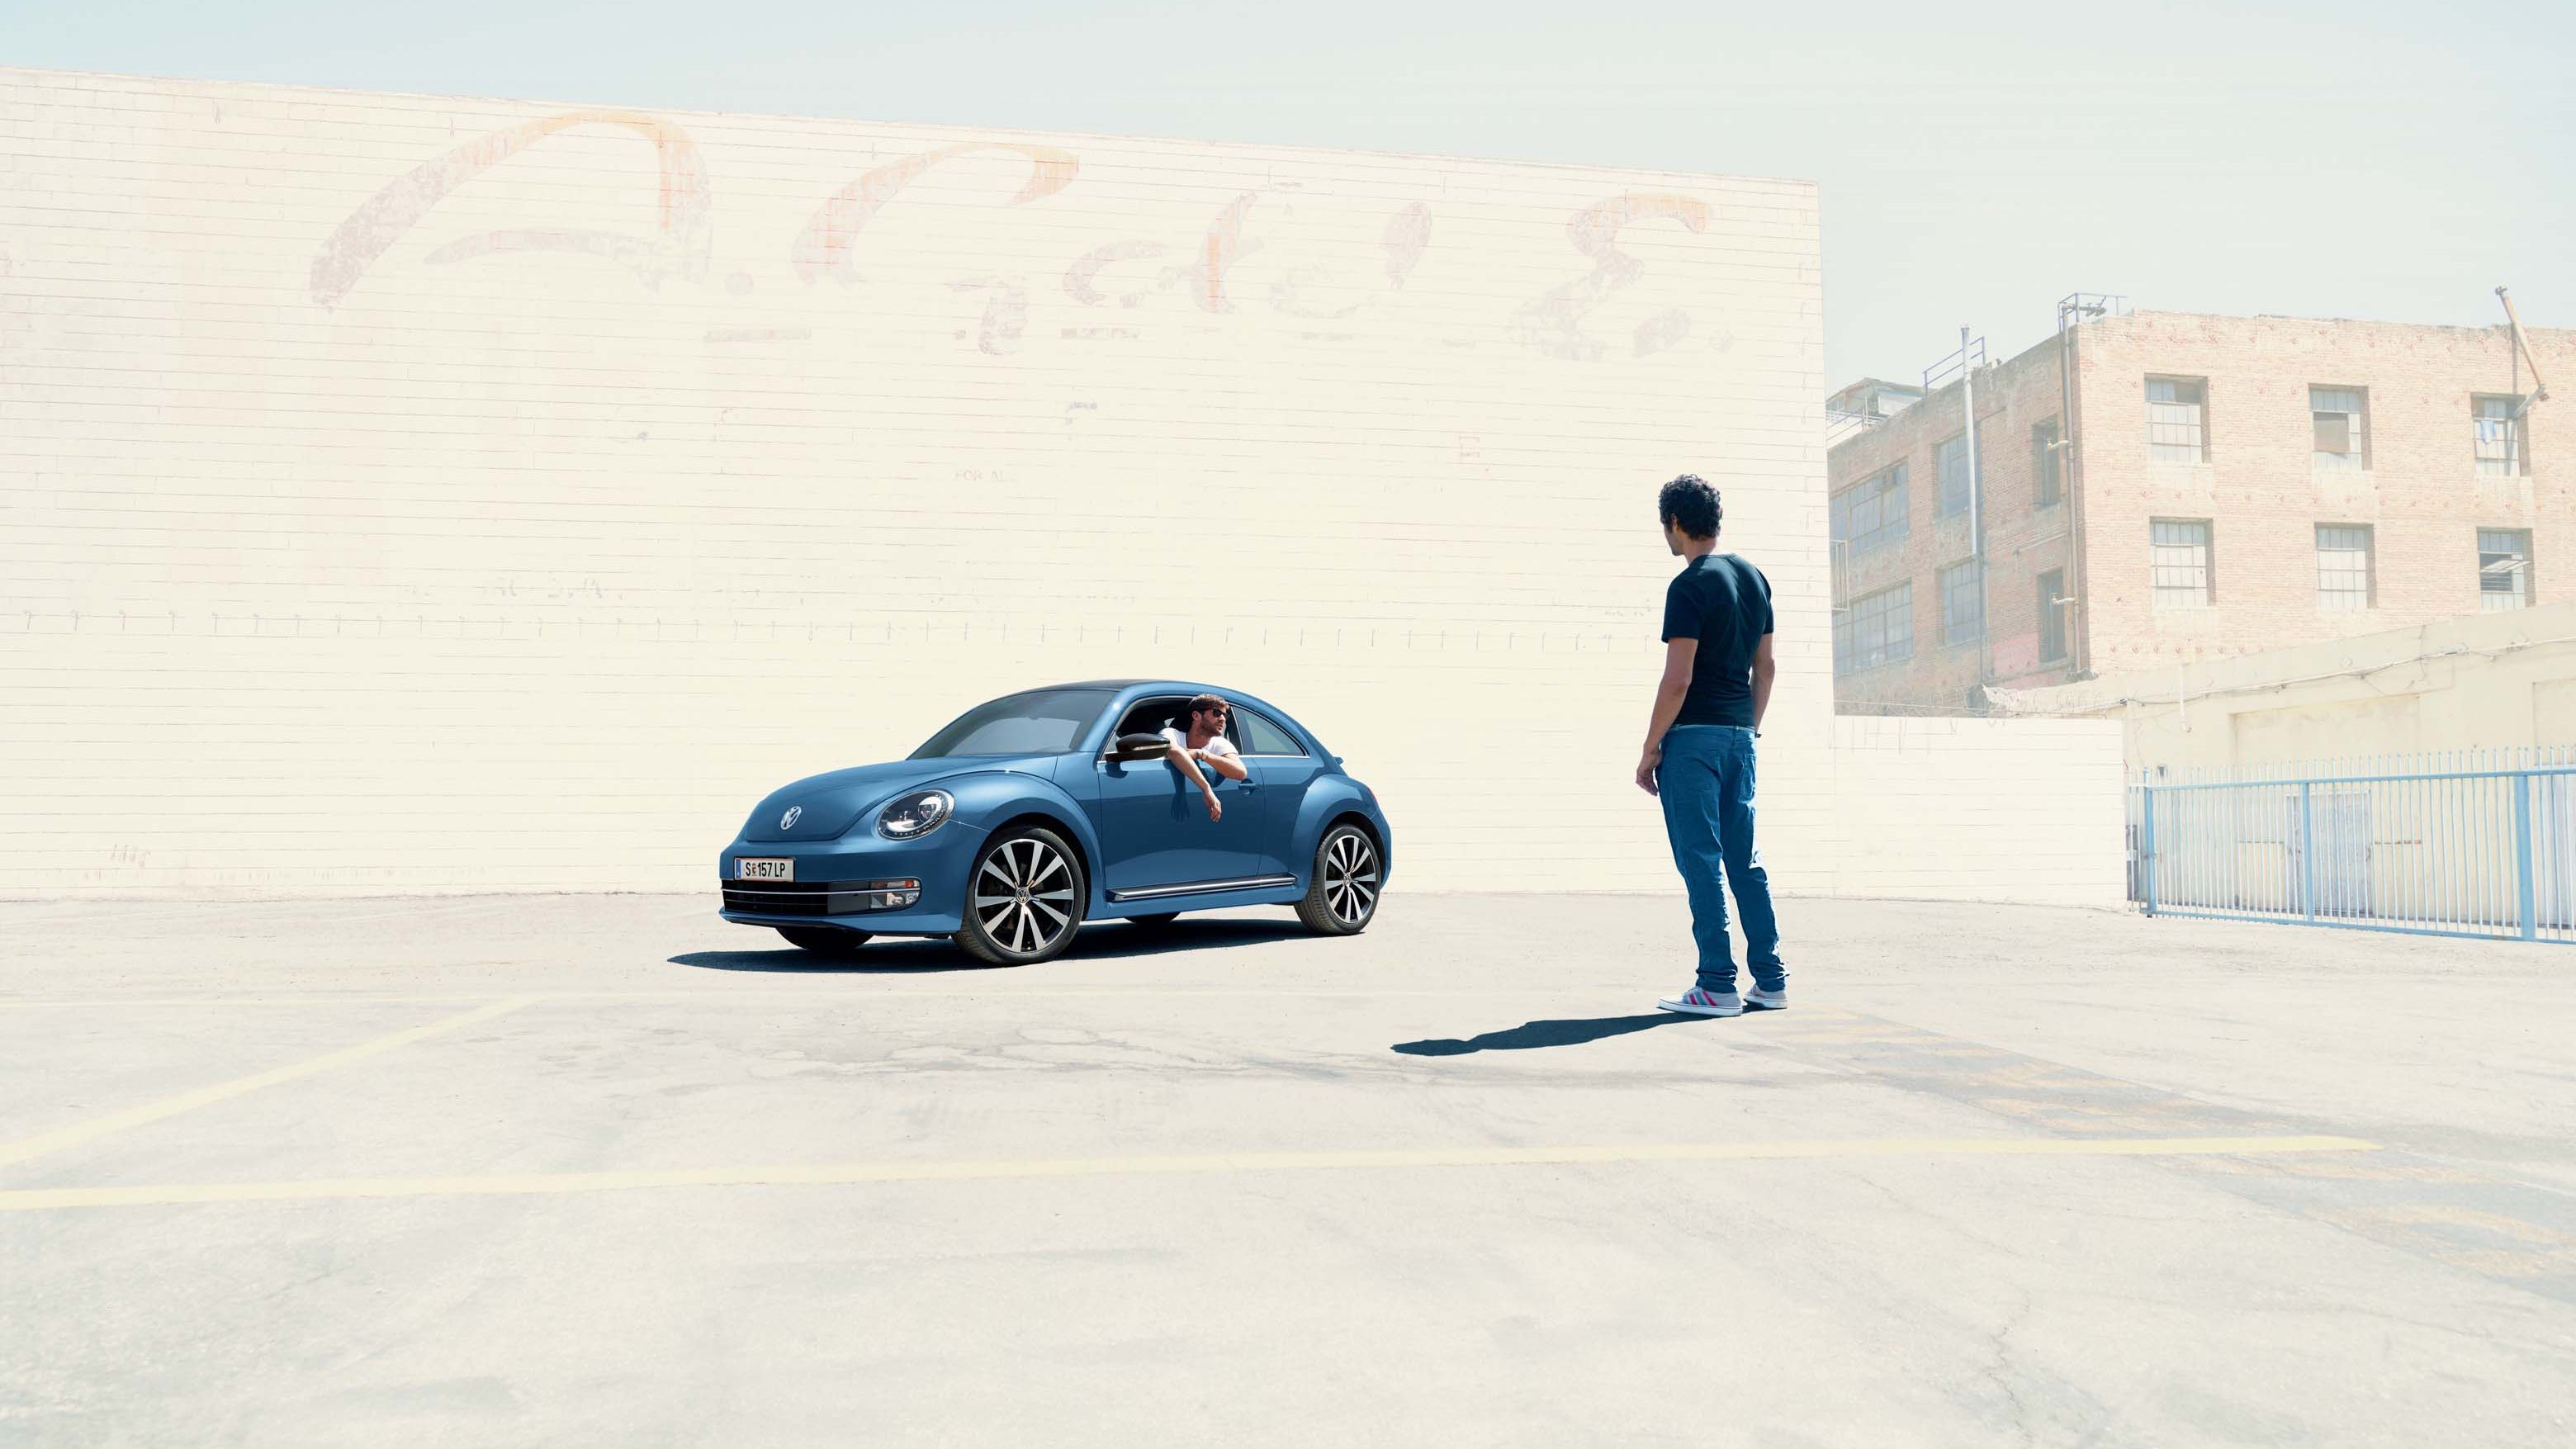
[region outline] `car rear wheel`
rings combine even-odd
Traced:
[[[1309,930],[1324,935],[1350,935],[1365,929],[1372,917],[1378,900],[1381,871],[1377,844],[1365,830],[1345,822],[1328,830],[1318,846],[1308,894],[1296,904],[1296,913]]]
[[[838,954],[852,951],[871,939],[868,933],[834,928],[806,927],[777,927],[778,933],[792,945],[801,949],[822,954]]]
[[[1082,920],[1089,892],[1078,855],[1058,834],[1040,826],[1015,829],[989,842],[971,869],[962,928],[954,939],[969,954],[990,965],[1027,965],[1053,958],[1070,944]]]

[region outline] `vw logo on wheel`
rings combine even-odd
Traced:
[[[780,824],[780,829],[791,829],[802,815],[802,806],[790,806],[781,817]]]

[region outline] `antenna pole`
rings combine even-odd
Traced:
[[[2518,401],[2513,415],[2518,422],[2531,404],[2546,399],[2548,392],[2536,359],[2531,354],[2527,340],[2506,287],[2499,285],[2494,290],[2506,314],[2516,370],[2515,385],[2519,392],[2519,370],[2527,364],[2534,378],[2532,392]]]

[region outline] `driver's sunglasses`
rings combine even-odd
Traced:
[[[1222,718],[1230,717],[1230,712],[1227,708],[1202,709],[1201,714],[1212,714]]]

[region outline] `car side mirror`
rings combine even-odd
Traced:
[[[1137,733],[1117,736],[1104,757],[1111,762],[1131,762],[1165,759],[1171,748],[1169,740],[1160,735]]]

